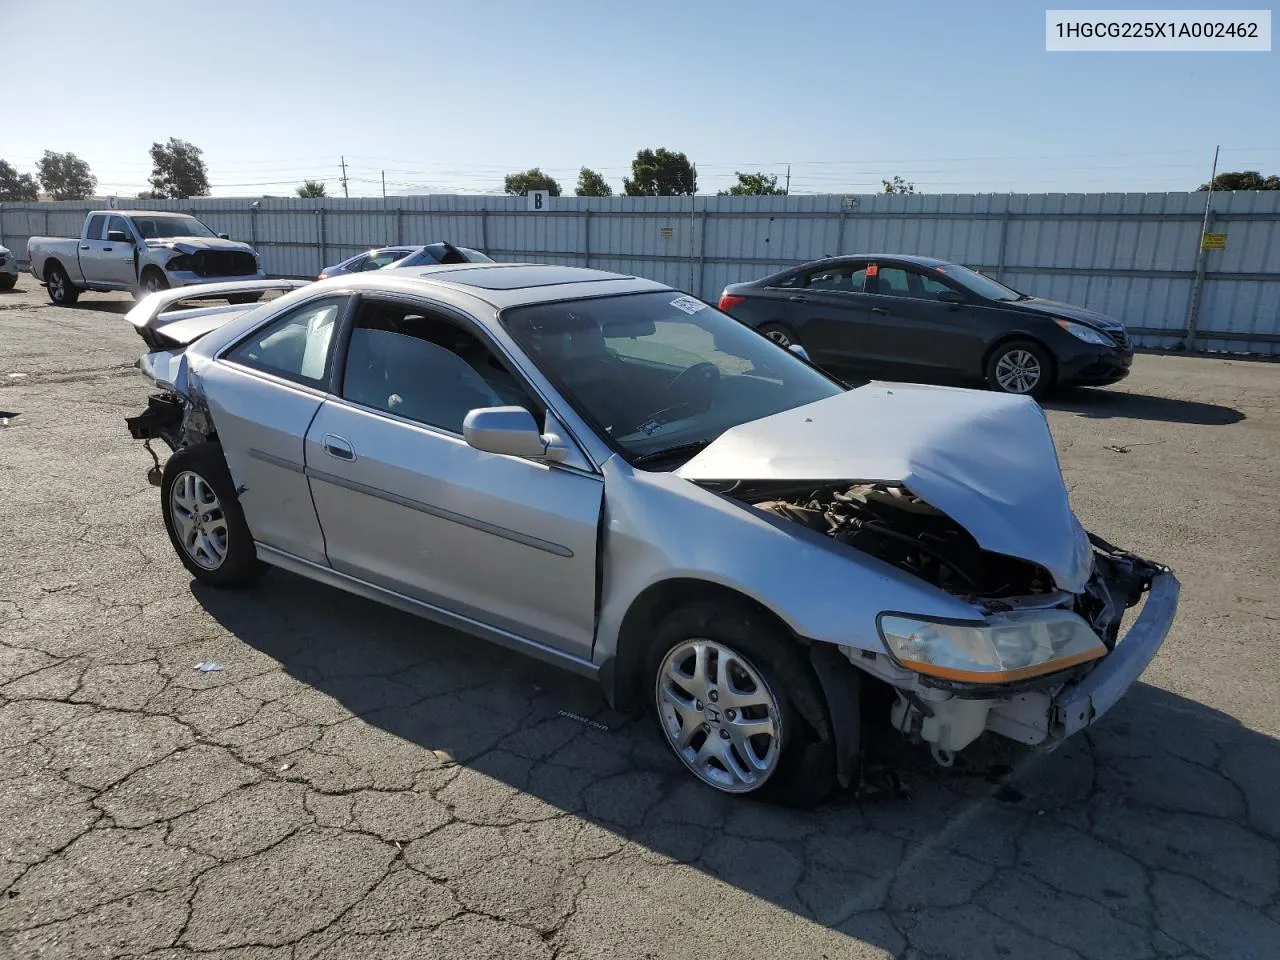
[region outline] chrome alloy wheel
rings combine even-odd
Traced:
[[[768,338],[784,348],[788,348],[794,343],[784,330],[775,327],[768,330],[765,335]]]
[[[217,496],[206,480],[194,472],[184,471],[175,478],[171,488],[169,508],[175,530],[185,552],[195,564],[206,570],[217,570],[227,557],[229,529],[224,512]]]
[[[50,277],[49,283],[51,295],[56,301],[60,301],[65,298],[67,290],[67,279],[64,273],[60,270],[54,270]]]
[[[149,293],[157,292],[166,289],[162,284],[157,274],[153,273],[149,273],[142,279],[142,288],[144,292]]]
[[[1006,392],[1017,394],[1024,394],[1034,390],[1039,383],[1042,376],[1041,364],[1033,354],[1024,349],[1014,349],[1003,355],[996,364],[995,374],[998,385]]]
[[[777,768],[781,751],[782,717],[777,700],[759,670],[729,646],[696,637],[674,647],[661,662],[655,685],[657,707],[663,731],[676,754],[698,778],[721,791],[743,793],[758,789]]]

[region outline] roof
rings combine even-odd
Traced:
[[[656,281],[593,269],[543,264],[469,263],[398,268],[393,266],[344,278],[347,283],[358,282],[360,286],[380,287],[408,292],[420,285],[446,289],[463,294],[499,309],[526,304],[618,294],[665,290],[670,288]]]
[[[114,215],[126,217],[145,216],[161,216],[188,217],[193,215],[187,211],[179,210],[164,211],[129,209],[94,209],[86,212],[85,216],[100,215]]]
[[[952,262],[930,257],[906,254],[876,253],[851,253],[837,256],[820,258],[809,263],[821,263],[854,260],[891,260],[929,267],[946,266]]]

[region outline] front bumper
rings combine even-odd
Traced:
[[[232,283],[266,279],[265,272],[260,270],[255,273],[238,276],[203,276],[191,271],[166,271],[165,275],[171,287],[182,287],[196,285],[216,283]]]
[[[1111,709],[1138,678],[1162,646],[1176,615],[1180,585],[1174,574],[1166,570],[1153,577],[1142,611],[1129,629],[1091,671],[1057,689],[1027,691],[994,703],[986,717],[985,729],[1026,744],[1052,750],[1069,737],[1096,722]]]
[[[1063,385],[1105,385],[1117,382],[1129,375],[1134,355],[1132,348],[1106,347],[1092,347],[1076,352],[1072,357],[1059,359],[1058,382]]]
[[[1131,628],[1094,670],[1079,680],[1067,685],[1054,700],[1050,714],[1047,739],[1056,743],[1094,723],[1116,704],[1127,690],[1139,677],[1163,644],[1176,614],[1180,590],[1179,580],[1170,572],[1164,572],[1153,579],[1143,610]]]

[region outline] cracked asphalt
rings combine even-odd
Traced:
[[[648,720],[609,713],[592,684],[480,642],[277,571],[248,593],[217,593],[195,586],[170,551],[141,446],[129,439],[122,418],[142,408],[148,387],[131,367],[144,345],[123,322],[124,297],[87,294],[76,309],[54,308],[27,276],[0,303],[0,533],[0,957],[297,960],[317,958],[849,958],[1280,958],[1280,602],[1275,589],[1280,550],[1280,366],[1212,357],[1140,356],[1127,383],[1051,402],[1049,415],[1078,513],[1105,538],[1173,566],[1183,581],[1183,607],[1167,645],[1126,699],[1089,733],[1048,756],[985,740],[948,771],[934,767],[923,750],[885,742],[911,796],[871,790],[804,814],[716,795],[694,782],[666,752]]]

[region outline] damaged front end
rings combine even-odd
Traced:
[[[843,646],[839,649],[854,666],[892,686],[897,696],[890,715],[894,727],[913,740],[928,742],[938,763],[949,766],[958,751],[987,730],[1028,744],[1051,748],[1101,715],[1136,678],[1161,643],[1176,608],[1177,582],[1169,571],[1087,534],[1092,571],[1079,593],[1058,589],[1047,569],[1030,561],[986,550],[958,523],[902,486],[879,483],[798,484],[774,481],[731,485],[720,492],[826,536],[910,574],[971,604],[983,617],[973,621],[931,621],[904,611],[884,611],[876,622],[884,652]],[[1123,616],[1150,595],[1146,610],[1121,641]]]

